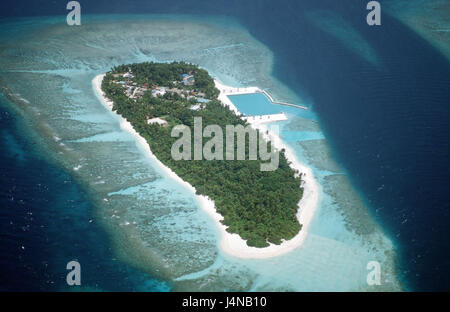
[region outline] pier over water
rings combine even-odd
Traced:
[[[308,110],[308,107],[304,106],[275,100],[266,90],[263,90],[257,87],[252,87],[236,88],[226,87],[220,90],[223,92],[228,96],[229,95],[240,95],[258,93],[262,93],[269,99],[272,104],[275,104],[289,106],[298,108],[306,110]]]
[[[241,117],[246,121],[251,124],[258,123],[267,123],[272,122],[283,121],[288,120],[287,116],[283,113],[282,113],[277,114],[260,115],[254,116],[247,116]]]
[[[307,107],[295,104],[287,103],[288,102],[275,101],[271,95],[266,91],[264,90],[259,91],[263,93],[269,98],[269,99],[272,103],[282,105],[295,107],[306,110],[308,109]]]

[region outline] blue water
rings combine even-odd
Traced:
[[[214,13],[236,16],[256,38],[268,46],[274,53],[274,73],[278,79],[297,92],[309,98],[333,151],[333,155],[346,170],[356,186],[372,209],[372,213],[395,241],[399,252],[399,274],[411,290],[449,290],[450,254],[447,240],[450,235],[448,226],[450,195],[448,191],[450,151],[449,129],[450,67],[443,55],[422,38],[391,17],[383,14],[383,27],[369,28],[365,23],[365,5],[350,0],[334,1],[228,1],[198,1],[198,5],[184,1],[100,1],[85,3],[84,12]],[[101,231],[81,231],[89,227],[89,200],[75,183],[56,167],[38,160],[23,161],[33,156],[29,153],[30,143],[17,135],[14,122],[2,113],[2,132],[2,184],[6,196],[2,196],[3,206],[15,210],[2,217],[2,255],[6,250],[10,255],[2,263],[2,272],[15,272],[19,278],[9,279],[10,289],[50,289],[63,287],[65,263],[74,255],[94,253],[101,263],[112,257],[108,249]],[[64,5],[56,6],[52,3],[21,1],[12,9],[6,2],[2,3],[0,12],[5,16],[65,14]],[[323,9],[344,18],[346,25],[331,25],[326,20],[320,28],[320,19],[312,22],[307,13]],[[57,229],[50,230],[46,225],[56,213],[60,221],[54,225],[74,226],[73,231],[82,233],[83,240],[74,235],[63,234]],[[349,49],[345,37],[349,25],[359,33],[365,41],[353,43],[365,49]],[[131,275],[128,268],[119,271],[112,260],[106,266],[111,274],[124,281]],[[33,221],[38,225],[31,236],[22,227],[30,225],[28,211],[33,212]],[[91,245],[99,248],[87,248],[80,254],[80,242],[89,239],[95,241]],[[53,261],[60,270],[46,271],[44,261]],[[77,201],[77,214],[70,210],[67,198]],[[51,286],[39,277],[46,274],[57,286]],[[53,190],[58,186],[58,194],[39,187],[39,183]],[[22,209],[18,199],[26,200],[27,208]],[[335,27],[335,31],[326,32],[323,27]],[[111,289],[106,282],[98,288]],[[19,235],[23,244],[18,244],[15,235]],[[371,55],[363,55],[369,46]],[[96,233],[89,237],[85,232]],[[37,207],[47,207],[41,212]]]
[[[256,115],[277,114],[282,112],[282,106],[274,104],[262,93],[254,93],[248,94],[236,95],[228,96],[233,103],[238,109],[241,113],[248,116],[251,115]]]
[[[346,48],[332,36],[328,36],[301,18],[293,19],[290,11],[278,11],[258,17],[266,20],[265,25],[270,25],[270,31],[255,19],[251,23],[255,35],[274,50],[276,55],[276,76],[295,90],[305,90],[314,100],[314,106],[329,142],[333,148],[333,154],[346,170],[373,210],[373,214],[396,242],[400,253],[400,275],[410,290],[449,290],[450,254],[447,240],[450,235],[448,224],[450,196],[448,190],[450,151],[450,104],[450,67],[446,59],[426,42],[401,24],[385,15],[382,28],[368,29],[358,14],[358,9],[347,10],[348,6],[340,3],[338,8],[330,3],[328,8],[344,16],[370,43],[382,65],[376,66]],[[271,34],[284,32],[289,42]],[[293,5],[292,10],[303,8]]]
[[[76,260],[81,264],[81,275],[82,289],[94,291],[169,291],[170,286],[117,260],[112,253],[109,240],[104,231],[94,220],[92,213],[93,205],[82,187],[56,165],[49,162],[35,146],[36,142],[23,134],[23,125],[18,122],[19,116],[7,108],[8,101],[0,95],[0,164],[1,168],[0,183],[2,187],[0,199],[0,235],[1,239],[0,250],[0,291],[69,291],[73,290],[66,284],[66,265],[69,261]]]

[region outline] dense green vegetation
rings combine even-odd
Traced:
[[[163,86],[171,88],[175,87],[173,81],[180,81],[181,75],[188,74],[195,77],[195,86],[185,86],[181,84],[177,84],[176,87],[186,90],[196,90],[205,93],[207,98],[216,98],[220,92],[215,87],[214,82],[209,75],[207,71],[191,64],[174,62],[170,64],[160,63],[151,63],[137,64],[123,65],[113,68],[113,73],[123,73],[130,70],[136,78],[132,79],[139,84],[149,83],[151,85]]]
[[[231,233],[236,233],[246,240],[249,246],[264,247],[269,243],[280,244],[282,239],[289,240],[299,232],[301,227],[296,217],[298,203],[302,196],[301,178],[295,176],[295,171],[291,169],[284,154],[284,150],[280,152],[278,169],[274,171],[260,171],[261,160],[226,161],[186,160],[177,161],[171,158],[171,147],[178,138],[171,138],[172,127],[182,124],[190,127],[193,134],[194,117],[203,117],[203,127],[215,124],[225,129],[225,125],[247,124],[227,108],[223,106],[217,98],[219,91],[215,88],[213,80],[206,71],[194,65],[176,62],[169,64],[150,63],[123,65],[115,68],[105,76],[102,85],[103,92],[114,102],[113,110],[130,121],[137,132],[146,139],[152,151],[160,161],[173,170],[183,179],[195,187],[198,194],[205,195],[214,201],[218,212],[224,217],[223,222]],[[201,92],[210,100],[202,110],[193,110],[189,108],[197,102],[195,98],[187,99],[176,93],[167,93],[162,96],[152,96],[151,88],[141,97],[133,99],[126,96],[124,87],[116,82],[121,79],[119,75],[131,70],[134,76],[129,82],[136,82],[138,86],[149,83],[150,87],[155,85]],[[181,83],[181,75],[186,73],[195,76],[195,83],[191,86],[186,86]],[[168,122],[167,126],[148,124],[147,120],[155,117],[162,118]]]

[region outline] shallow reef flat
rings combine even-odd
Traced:
[[[398,1],[387,1],[387,12],[414,30],[435,47],[442,52],[442,54],[450,60],[450,3],[445,0],[413,0],[409,1],[403,0]]]

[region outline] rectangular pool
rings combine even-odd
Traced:
[[[273,103],[262,93],[251,93],[253,94],[230,95],[228,97],[241,113],[247,116],[252,115],[256,115],[277,114],[283,111],[281,106]]]

